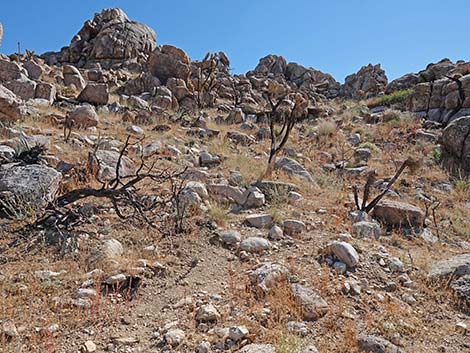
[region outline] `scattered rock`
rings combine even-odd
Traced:
[[[265,251],[270,249],[271,247],[271,243],[267,239],[259,237],[249,237],[247,238],[242,240],[240,244],[240,249],[251,253],[256,253]]]
[[[388,200],[382,200],[378,205],[374,207],[372,214],[374,217],[382,221],[389,226],[399,227],[404,226],[423,227],[425,214],[420,208],[406,203]]]
[[[301,306],[302,310],[303,319],[307,321],[317,320],[325,315],[328,311],[328,305],[325,301],[317,292],[312,289],[294,283],[292,286],[292,290],[294,297],[299,305]]]

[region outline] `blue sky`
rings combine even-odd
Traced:
[[[16,51],[18,40],[22,47],[41,53],[52,50],[57,51],[63,46],[67,45],[85,21],[103,8],[121,7],[131,19],[147,24],[157,32],[157,44],[172,44],[185,50],[192,59],[201,59],[207,51],[225,51],[230,59],[235,73],[245,72],[255,67],[260,58],[270,53],[282,55],[288,60],[310,66],[332,74],[341,83],[345,76],[356,71],[363,65],[370,63],[381,63],[390,78],[395,78],[409,72],[414,72],[424,68],[426,64],[445,58],[470,60],[470,0],[300,0],[207,0],[203,1],[189,0],[0,0],[0,20],[4,25],[4,40],[0,52],[9,53]]]

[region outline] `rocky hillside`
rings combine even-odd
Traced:
[[[470,352],[470,118],[470,63],[445,60],[390,82],[380,65],[366,65],[341,84],[330,75],[271,54],[261,59],[256,67],[245,74],[232,75],[226,53],[209,53],[199,61],[189,57],[184,50],[170,45],[158,45],[155,30],[131,20],[121,9],[106,9],[85,23],[68,45],[58,52],[0,55],[0,232],[1,352],[158,352],[329,353]]]

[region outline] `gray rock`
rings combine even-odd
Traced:
[[[405,226],[422,227],[424,223],[425,213],[420,208],[406,203],[388,200],[382,200],[378,205],[374,207],[372,214],[374,217],[382,221],[387,225],[396,227]]]
[[[94,108],[87,104],[78,107],[72,111],[69,115],[67,119],[74,127],[83,128],[88,128],[97,126],[99,122],[98,116]]]
[[[440,261],[432,265],[429,274],[430,278],[437,279],[444,279],[449,278],[452,276],[459,277],[470,274],[470,253],[468,254],[464,254],[453,257],[447,260]]]
[[[233,340],[234,342],[238,342],[244,338],[249,334],[249,330],[244,326],[233,326],[229,328],[229,338]]]
[[[229,230],[225,231],[219,232],[219,236],[221,240],[224,244],[231,245],[235,245],[241,242],[241,234],[237,231],[232,230]]]
[[[21,118],[22,112],[21,108],[22,104],[21,100],[12,92],[4,86],[0,84],[0,122],[5,123],[10,123],[15,122]]]
[[[283,157],[276,161],[275,165],[276,169],[279,169],[284,171],[287,173],[299,178],[300,179],[314,184],[314,180],[311,174],[299,163],[291,158]]]
[[[240,248],[242,251],[246,251],[252,253],[256,253],[265,251],[270,249],[271,245],[270,241],[264,238],[258,237],[249,237],[247,238],[242,240],[240,244]]]
[[[3,162],[12,162],[16,155],[16,153],[15,149],[5,145],[0,145],[0,160]]]
[[[380,225],[374,222],[360,221],[362,222],[357,222],[353,224],[352,230],[353,234],[360,238],[364,238],[377,239],[379,238],[381,234],[381,230]]]
[[[287,196],[287,200],[290,205],[296,205],[298,204],[304,200],[304,198],[300,193],[292,191],[290,191]]]
[[[268,234],[269,239],[276,240],[278,240],[283,239],[284,235],[283,234],[283,230],[279,226],[275,225],[270,230]]]
[[[268,214],[254,214],[247,216],[245,219],[246,223],[251,226],[260,229],[265,228],[269,228],[272,226],[273,222],[272,216]]]
[[[101,180],[106,181],[110,181],[116,178],[116,169],[118,162],[120,153],[119,152],[104,150],[97,150],[94,156],[92,155],[89,156],[89,164],[97,167],[98,176]],[[135,171],[135,166],[132,160],[126,156],[122,156],[119,169],[119,173],[120,177],[134,175]]]
[[[175,347],[179,345],[184,341],[185,337],[185,333],[183,330],[179,329],[169,329],[164,336],[165,338],[166,343],[172,347]]]
[[[307,321],[312,321],[317,320],[325,315],[328,311],[328,305],[326,302],[317,292],[310,288],[302,286],[298,284],[294,283],[291,287],[295,299],[302,309],[303,319]]]
[[[76,89],[81,90],[85,89],[86,83],[78,69],[71,65],[64,65],[63,70],[64,84],[67,86],[71,86],[73,85]]]
[[[440,140],[443,147],[444,153],[443,163],[451,172],[458,176],[470,176],[470,116],[466,116],[455,120],[444,129]]]
[[[299,235],[305,232],[306,228],[306,225],[301,221],[292,219],[288,219],[283,222],[283,230],[286,235],[292,236]]]
[[[359,256],[357,252],[352,245],[345,242],[334,242],[329,246],[332,252],[337,258],[348,266],[348,267],[353,268],[359,263]]]
[[[360,352],[371,353],[405,353],[403,351],[393,344],[385,339],[380,337],[369,335],[358,335],[358,347]]]
[[[29,209],[37,212],[54,200],[60,185],[62,177],[60,173],[49,167],[41,165],[28,165],[24,166],[18,165],[6,167],[4,165],[0,170],[0,191],[2,200],[9,204],[11,209],[10,211],[22,213]]]
[[[122,244],[117,240],[112,238],[103,241],[96,247],[92,249],[89,260],[91,264],[96,264],[103,261],[112,260],[116,260],[120,258],[124,253],[124,249]]]
[[[197,310],[196,315],[196,320],[202,322],[211,322],[219,320],[221,316],[215,307],[211,304],[205,304],[207,305],[203,305]]]
[[[199,156],[199,163],[201,167],[213,167],[218,165],[221,163],[220,158],[216,156],[212,156],[210,153],[206,152],[201,152]]]
[[[78,98],[79,101],[96,105],[106,105],[109,100],[109,93],[107,84],[95,83],[89,83],[81,92]]]
[[[24,100],[35,99],[36,86],[37,86],[36,82],[31,80],[25,76],[20,77],[22,78],[16,80],[10,81],[4,84],[4,86],[14,93],[17,96]]]
[[[120,9],[115,8],[111,9],[105,9],[100,13],[95,15],[93,19],[86,21],[84,25],[77,35],[72,40],[70,46],[63,49],[61,53],[61,61],[70,62],[82,67],[87,64],[99,62],[101,66],[108,67],[116,63],[121,63],[127,60],[139,61],[146,58],[156,47],[156,35],[154,31],[146,25],[129,20],[128,16]]]
[[[171,78],[176,78],[181,79],[186,82],[188,82],[190,73],[190,59],[184,51],[171,45],[164,45],[157,48],[151,55],[148,63],[150,72],[164,84]]]
[[[265,294],[269,292],[275,285],[279,283],[286,280],[289,273],[289,271],[285,266],[275,263],[265,263],[250,272],[249,276],[251,284],[254,286],[255,290],[258,294]]]
[[[291,321],[287,323],[287,328],[289,332],[302,336],[302,337],[307,335],[309,330],[308,329],[307,325],[303,322]]]

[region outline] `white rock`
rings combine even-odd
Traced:
[[[340,261],[344,263],[349,267],[354,268],[359,262],[359,256],[357,252],[353,246],[345,242],[333,242],[330,246],[330,248],[333,253]]]
[[[166,343],[172,347],[175,347],[179,345],[184,341],[185,337],[185,333],[183,330],[179,329],[171,329],[164,335]]]

